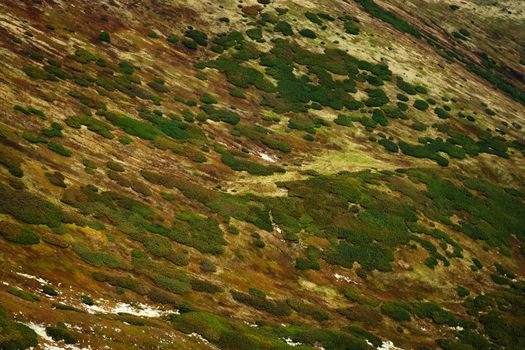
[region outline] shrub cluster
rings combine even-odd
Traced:
[[[233,290],[231,292],[233,299],[239,302],[247,305],[257,309],[271,314],[277,316],[289,316],[291,313],[291,309],[286,302],[278,301],[274,301],[267,298],[265,294],[256,289],[252,288],[248,293],[244,293]]]

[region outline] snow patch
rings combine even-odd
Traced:
[[[294,342],[291,338],[287,337],[289,338],[285,338],[284,341],[289,345],[293,347],[299,346],[303,344],[300,342]]]
[[[42,285],[50,284],[49,281],[42,278],[27,274],[19,272],[14,272],[18,275],[25,278],[30,279],[36,280],[38,282]]]
[[[273,157],[263,152],[262,152],[260,154],[259,152],[259,156],[264,160],[272,163],[275,163],[277,160]]]
[[[123,313],[130,314],[136,316],[155,318],[174,313],[179,314],[178,310],[164,310],[146,304],[140,303],[136,305],[132,305],[124,303],[118,303],[114,306],[104,305],[86,305],[85,307],[89,313],[95,314],[96,313],[114,313],[112,314]]]
[[[402,350],[404,349],[395,346],[392,341],[383,341],[381,346],[376,349],[379,350]]]
[[[201,335],[195,332],[188,334],[189,337],[194,338],[203,343],[209,346],[213,349],[217,349],[218,350],[218,348],[214,346],[205,338]]]
[[[335,277],[337,281],[342,280],[343,280],[348,283],[351,283],[358,284],[358,283],[350,278],[350,277],[338,274],[337,272],[334,276]]]
[[[52,338],[48,336],[45,330],[46,326],[30,322],[28,323],[22,323],[30,328],[41,338],[45,340],[48,344],[44,344],[43,347],[44,350],[91,350],[91,347],[85,348],[81,348],[71,344],[57,344]]]

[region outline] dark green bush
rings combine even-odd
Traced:
[[[47,284],[42,287],[42,292],[47,295],[52,296],[58,296],[59,293],[58,292],[52,285]]]
[[[27,76],[34,80],[44,80],[56,82],[60,80],[54,75],[38,67],[30,66],[26,66],[22,68],[22,70]]]
[[[54,341],[63,341],[67,344],[75,344],[79,341],[67,330],[66,325],[60,324],[55,327],[56,326],[50,326],[46,327],[46,334],[51,337]]]
[[[59,123],[53,122],[50,129],[46,129],[42,130],[42,134],[48,137],[62,137],[63,135],[62,130],[63,128]]]
[[[346,308],[341,308],[336,311],[340,314],[347,318],[348,320],[356,322],[361,322],[372,325],[378,325],[382,321],[383,317],[380,311],[376,308],[369,305],[357,305]]]
[[[434,109],[434,113],[441,119],[448,119],[450,116],[444,109],[437,107]]]
[[[207,35],[203,32],[194,29],[190,29],[185,32],[185,36],[188,38],[192,39],[196,44],[203,46],[207,46],[208,44],[208,39]]]
[[[10,174],[18,178],[23,177],[24,173],[21,167],[22,159],[11,149],[0,144],[0,165],[3,165],[8,170]]]
[[[314,39],[317,38],[317,34],[313,31],[309,29],[306,28],[301,30],[300,29],[299,34],[302,36],[306,38]]]
[[[37,334],[30,328],[20,323],[14,321],[4,308],[4,307],[0,305],[0,349],[11,350],[18,350],[31,349],[38,346]]]
[[[373,16],[385,22],[390,24],[399,31],[407,33],[417,38],[421,38],[421,33],[416,28],[406,21],[400,18],[393,13],[389,11],[384,9],[378,5],[372,0],[356,0],[364,9],[367,12]]]
[[[72,153],[63,146],[60,144],[53,142],[48,142],[47,144],[47,148],[52,151],[61,155],[65,157],[71,157]]]
[[[216,272],[217,269],[213,262],[207,259],[203,258],[200,262],[200,270],[203,272],[212,272],[210,273]]]
[[[317,261],[309,259],[310,258],[302,258],[300,257],[296,259],[295,268],[299,270],[320,270],[320,265]]]
[[[82,303],[86,305],[91,306],[95,304],[93,298],[87,295],[81,295],[81,299]]]
[[[416,100],[413,105],[416,109],[423,111],[427,110],[429,108],[429,104],[426,101],[422,100]]]
[[[274,27],[274,31],[282,34],[285,36],[290,36],[294,34],[294,32],[291,25],[287,22],[283,21],[279,21],[281,22],[276,23]]]
[[[232,88],[231,90],[230,88],[229,94],[234,97],[245,99],[246,97],[246,96],[243,91],[237,88]]]
[[[118,65],[119,65],[119,68],[122,73],[128,75],[132,75],[135,69],[133,65],[130,62],[126,61],[120,61]]]
[[[277,316],[289,316],[291,313],[291,308],[284,302],[278,301],[274,301],[267,299],[266,295],[250,290],[250,293],[244,293],[233,290],[232,289],[231,294],[234,300],[252,307],[257,309],[271,314]]]
[[[51,227],[55,227],[59,226],[64,218],[62,211],[57,206],[30,193],[22,190],[13,190],[4,185],[0,184],[0,212],[11,215],[18,220],[30,224],[43,224]]]
[[[397,153],[399,150],[399,148],[397,144],[392,141],[388,139],[384,138],[379,140],[378,143],[383,146],[386,150],[390,152]]]
[[[381,307],[381,312],[385,315],[391,318],[396,321],[410,321],[411,317],[410,315],[409,308],[406,304],[399,302],[385,302]]]
[[[37,296],[23,290],[16,288],[12,288],[7,290],[8,293],[12,295],[16,296],[24,300],[32,302],[40,302],[40,298]]]
[[[282,168],[274,165],[268,166],[263,165],[254,161],[249,160],[237,157],[230,153],[225,153],[221,155],[221,161],[232,169],[236,171],[246,171],[252,175],[267,176],[271,175],[277,172],[283,173],[286,171]]]
[[[13,243],[27,245],[32,245],[40,243],[40,236],[36,233],[27,228],[19,226],[15,224],[5,221],[0,221],[0,235],[6,240]]]
[[[335,120],[334,121],[336,124],[349,127],[353,125],[353,120],[352,116],[339,114]]]
[[[47,143],[48,141],[44,138],[37,135],[29,131],[24,131],[22,135],[22,137],[26,140],[31,143]]]
[[[140,281],[130,277],[118,275],[110,275],[96,272],[91,275],[96,281],[108,283],[113,286],[131,290],[140,295],[145,295],[148,291],[147,287],[143,285]]]
[[[103,41],[104,42],[110,43],[111,39],[109,33],[105,31],[101,31],[99,35],[99,40]]]
[[[110,253],[104,252],[95,251],[90,249],[82,243],[73,243],[72,247],[75,253],[78,254],[81,259],[88,264],[98,267],[106,266],[112,268],[122,268],[124,265],[122,261]]]
[[[212,293],[219,293],[223,291],[223,288],[212,283],[204,280],[194,278],[190,280],[190,283],[192,290],[201,292]]]
[[[330,313],[314,305],[307,303],[300,299],[294,299],[287,299],[286,302],[293,310],[302,315],[306,315],[311,317],[317,321],[323,321],[332,319]]]
[[[58,187],[66,188],[67,186],[64,180],[65,180],[65,178],[63,174],[59,172],[55,171],[54,173],[45,173],[45,175],[50,183]]]

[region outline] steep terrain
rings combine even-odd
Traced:
[[[244,0],[234,1],[166,0],[1,0],[0,15],[0,349],[384,349],[525,349],[525,91],[525,6],[522,1],[360,0]]]

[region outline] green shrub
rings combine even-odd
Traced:
[[[72,247],[74,251],[82,260],[88,264],[98,267],[106,266],[112,268],[122,268],[124,265],[122,261],[110,253],[95,251],[90,249],[82,243],[73,243]]]
[[[243,99],[247,98],[243,91],[237,88],[234,88],[230,89],[229,93],[231,96]]]
[[[515,274],[506,268],[502,265],[498,263],[495,263],[494,265],[496,269],[499,274],[510,279],[514,279],[517,277],[516,274]]]
[[[52,151],[61,155],[65,157],[71,157],[72,153],[63,146],[60,144],[53,142],[48,142],[47,144],[47,148]]]
[[[318,37],[317,36],[315,32],[309,29],[306,28],[301,30],[300,29],[299,34],[302,36],[306,38],[314,39]]]
[[[133,65],[130,62],[126,61],[120,61],[118,65],[119,65],[119,68],[122,73],[128,75],[132,75],[135,69]]]
[[[9,172],[12,175],[19,178],[23,177],[24,174],[22,168],[21,169],[22,159],[18,156],[17,156],[13,150],[0,144],[0,165],[3,165]]]
[[[27,76],[34,80],[45,80],[49,81],[58,82],[59,80],[56,76],[38,67],[30,66],[26,66],[22,68],[22,70]]]
[[[449,162],[447,159],[437,153],[437,152],[443,150],[435,145],[426,145],[422,146],[418,145],[413,145],[403,141],[399,141],[399,148],[404,154],[418,158],[426,158],[434,160],[441,166],[448,166]]]
[[[231,292],[233,299],[239,302],[247,305],[257,309],[271,314],[277,316],[289,316],[291,313],[291,309],[285,302],[268,300],[264,293],[257,293],[254,289],[250,289],[250,293],[244,293],[233,290]]]
[[[341,308],[336,311],[340,314],[347,318],[348,320],[356,322],[361,322],[372,325],[378,325],[382,321],[383,317],[380,311],[379,312],[376,308],[369,305],[357,305],[346,308]]]
[[[30,328],[20,323],[13,321],[3,306],[0,305],[0,349],[13,350],[31,349],[38,346],[37,334]]]
[[[383,125],[381,126],[386,126],[388,125],[388,121],[385,116],[385,113],[380,109],[374,109],[372,115],[372,119],[378,124]]]
[[[26,140],[31,143],[47,143],[48,141],[46,139],[39,136],[29,131],[24,131],[22,135],[22,137]]]
[[[68,331],[66,326],[62,324],[60,324],[55,327],[56,326],[50,326],[46,327],[46,334],[50,337],[55,341],[63,341],[67,344],[75,344],[79,341]]]
[[[207,259],[204,258],[200,260],[200,270],[203,272],[210,272],[212,273],[217,271],[216,267],[213,263],[213,262]]]
[[[410,321],[411,317],[410,315],[409,308],[406,304],[399,302],[385,302],[381,307],[381,312],[385,315],[391,318],[396,321]]]
[[[300,257],[296,259],[295,268],[299,270],[320,270],[320,265],[317,261],[306,258],[302,258]]]
[[[50,183],[58,187],[66,188],[67,186],[64,180],[65,180],[65,178],[63,174],[59,172],[55,171],[54,173],[45,173],[45,175]]]
[[[194,278],[192,279],[191,279],[190,283],[192,290],[201,292],[212,293],[210,294],[223,292],[223,288],[212,283],[204,280]]]
[[[422,318],[430,318],[434,323],[439,324],[445,324],[451,327],[455,327],[459,326],[463,327],[467,327],[469,325],[464,321],[457,318],[454,314],[449,311],[445,310],[438,305],[434,303],[428,302],[421,302],[413,305],[412,309],[412,313],[416,316]]]
[[[96,281],[108,283],[116,287],[127,289],[131,290],[140,295],[144,295],[148,293],[148,288],[139,281],[133,278],[125,276],[117,275],[110,275],[96,272],[91,275]]]
[[[194,29],[190,29],[185,32],[185,36],[188,38],[192,39],[196,44],[203,46],[207,46],[208,44],[208,39],[207,35],[203,32]]]
[[[109,169],[118,172],[124,172],[125,170],[125,168],[119,163],[111,160],[107,162],[106,165]]]
[[[470,293],[470,291],[464,287],[460,286],[458,286],[456,290],[459,297],[462,298],[467,297]]]
[[[397,94],[397,98],[398,100],[403,102],[407,102],[409,101],[409,97],[405,95],[401,94]],[[400,81],[398,79],[398,85]],[[402,84],[407,84],[403,82]]]
[[[42,292],[47,295],[52,296],[58,296],[59,293],[58,292],[52,285],[47,284],[42,287]]]
[[[387,104],[389,101],[389,99],[383,90],[379,89],[365,89],[366,92],[369,96],[369,98],[364,101],[364,104],[368,107],[380,107]]]
[[[59,123],[53,122],[50,129],[46,129],[42,130],[42,134],[48,137],[62,137],[63,135],[62,130],[63,128]]]
[[[47,225],[50,227],[55,227],[59,226],[64,218],[64,215],[61,210],[57,206],[30,193],[22,190],[13,190],[4,185],[0,184],[0,212],[11,215],[18,220],[30,224],[40,224]]]
[[[227,123],[231,125],[236,125],[240,122],[241,118],[238,114],[224,109],[218,109],[210,105],[205,105],[200,108],[207,114],[207,116],[211,119],[215,121],[221,121]]]
[[[166,93],[170,92],[170,90],[165,84],[165,83],[164,79],[157,77],[152,81],[147,84],[147,85],[154,90],[159,93]]]
[[[212,96],[207,94],[202,96],[201,95],[200,100],[201,102],[207,104],[216,104],[217,102],[217,100]]]
[[[434,109],[434,113],[441,119],[446,119],[450,118],[450,116],[444,109],[437,107]]]
[[[91,306],[95,304],[93,298],[87,295],[81,295],[81,299],[82,303],[86,305]]]
[[[263,31],[261,27],[259,26],[257,27],[246,30],[246,33],[249,38],[256,41],[261,41],[263,38]]]
[[[40,298],[37,296],[30,293],[17,288],[12,288],[7,290],[8,293],[12,295],[16,296],[24,300],[31,302],[39,302]]]
[[[314,305],[307,303],[300,299],[288,299],[286,301],[289,306],[298,313],[302,315],[306,315],[311,317],[317,321],[323,321],[332,319],[330,313]]]
[[[323,24],[322,20],[319,18],[317,14],[313,13],[308,11],[304,14],[307,19],[311,21],[311,22],[320,26]]]
[[[349,127],[353,125],[353,118],[352,116],[339,114],[335,120],[334,121],[336,124]]]
[[[167,37],[167,41],[173,44],[177,43],[181,40],[175,35],[171,35]]]
[[[373,16],[385,22],[390,24],[399,31],[407,33],[417,38],[421,38],[421,34],[416,28],[406,21],[400,18],[393,13],[389,11],[384,9],[378,5],[372,0],[356,0],[364,9],[367,12]]]
[[[80,48],[75,51],[73,58],[76,61],[80,63],[85,64],[96,61],[98,59],[97,58],[94,54],[87,50],[82,48]]]
[[[429,108],[429,104],[426,101],[422,100],[416,100],[413,105],[416,109],[423,111],[427,110]]]
[[[383,146],[386,150],[390,152],[397,153],[399,150],[399,148],[397,144],[392,141],[388,139],[384,138],[379,140],[378,143]]]
[[[285,36],[290,36],[294,34],[293,28],[292,27],[288,22],[284,21],[279,21],[281,22],[276,23],[274,27],[274,31],[282,34]]]
[[[25,245],[34,245],[40,243],[40,236],[36,233],[27,228],[19,226],[15,224],[5,221],[0,221],[0,235],[6,240],[13,243]]]
[[[158,33],[156,31],[152,30],[150,30],[147,34],[148,37],[152,39],[158,39],[160,37]]]
[[[414,121],[414,122],[411,126],[411,128],[417,131],[423,132],[421,131],[426,131],[428,127],[427,125],[418,121]]]
[[[283,168],[276,166],[266,166],[253,161],[236,157],[230,153],[225,153],[221,155],[221,162],[225,164],[235,171],[246,171],[252,175],[267,176],[271,175],[277,172],[282,173],[286,172]]]
[[[101,31],[99,35],[99,40],[102,40],[100,41],[110,43],[111,39],[109,33],[105,31]]]
[[[159,129],[152,125],[124,115],[122,115],[116,112],[105,111],[99,113],[104,115],[108,121],[122,129],[127,133],[131,135],[136,136],[142,139],[148,140],[152,140],[156,137],[162,135],[162,133]]]
[[[178,294],[182,294],[190,292],[192,287],[188,282],[182,281],[164,276],[160,275],[153,278],[156,285],[173,293]]]

